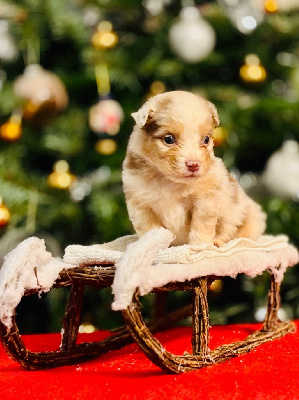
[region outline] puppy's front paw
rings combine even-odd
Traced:
[[[222,239],[215,239],[213,240],[214,246],[219,247],[223,246],[225,243]]]

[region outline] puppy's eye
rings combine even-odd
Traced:
[[[208,145],[210,140],[210,136],[208,135],[206,136],[202,139],[202,144],[204,145]]]
[[[171,145],[176,143],[176,137],[173,135],[167,135],[163,137],[163,140],[166,144]]]

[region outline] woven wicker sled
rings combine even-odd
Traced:
[[[99,342],[76,344],[77,335],[80,322],[84,285],[91,285],[100,289],[112,286],[116,266],[109,264],[99,265],[92,265],[62,270],[54,283],[53,288],[71,286],[70,296],[63,321],[63,326],[61,344],[58,350],[50,352],[31,352],[25,345],[21,337],[14,316],[12,320],[12,326],[9,330],[6,325],[0,322],[0,334],[2,343],[7,353],[24,367],[30,369],[37,369],[50,368],[74,363],[100,356],[112,350],[118,349],[131,342],[133,337],[140,347],[152,362],[167,372],[176,373],[186,372],[225,361],[231,358],[248,352],[261,344],[281,337],[295,330],[295,324],[291,322],[279,322],[277,314],[280,304],[280,284],[275,281],[274,276],[270,274],[271,283],[268,298],[268,307],[262,330],[254,332],[244,340],[221,346],[209,352],[209,314],[207,298],[208,285],[217,277],[213,276],[202,277],[188,281],[171,283],[159,288],[154,289],[154,292],[176,290],[189,290],[192,294],[192,301],[191,308],[185,308],[164,318],[159,319],[147,326],[141,314],[137,290],[134,295],[131,304],[122,312],[127,325],[107,338]],[[171,323],[185,317],[191,312],[193,331],[191,340],[192,342],[193,354],[175,355],[166,350],[158,340],[154,337],[152,332],[160,330],[164,327],[168,327]],[[24,295],[30,295],[38,292],[38,290],[27,290]]]

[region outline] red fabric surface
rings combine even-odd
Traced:
[[[31,399],[35,400],[64,399],[134,400],[167,399],[189,400],[194,399],[236,399],[285,400],[299,399],[299,336],[298,332],[274,341],[266,343],[249,353],[217,365],[180,375],[169,375],[162,371],[148,360],[135,343],[117,351],[112,352],[94,360],[75,365],[40,371],[27,371],[9,358],[0,345],[0,393],[1,400]],[[232,325],[211,327],[211,348],[237,340],[241,340],[261,326],[257,325]],[[190,339],[191,335],[191,328],[175,328],[156,335],[166,348],[176,354],[181,354],[185,351],[191,351]],[[35,351],[53,350],[59,347],[60,334],[48,334],[46,335],[23,336],[23,339],[30,350]],[[94,334],[80,335],[80,341],[99,340],[108,334],[104,332],[95,332]]]

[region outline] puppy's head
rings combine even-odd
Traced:
[[[138,144],[138,150],[146,160],[154,164],[157,169],[170,180],[184,182],[198,178],[207,172],[213,158],[213,142],[212,137],[214,128],[219,125],[219,118],[215,106],[203,98],[188,92],[180,91],[174,91],[157,95],[144,104],[138,112],[132,114],[136,124],[134,131],[135,137]]]

